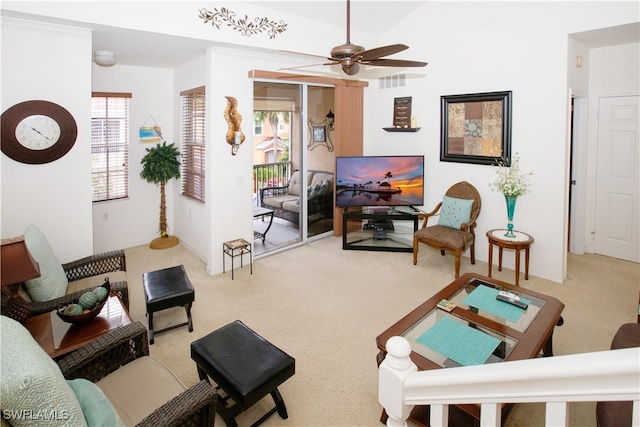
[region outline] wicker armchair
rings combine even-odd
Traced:
[[[454,253],[455,257],[455,278],[459,277],[461,254],[468,248],[470,249],[470,258],[471,264],[475,264],[475,232],[476,220],[481,210],[481,198],[476,188],[468,182],[464,181],[455,184],[448,189],[445,195],[455,199],[472,200],[469,216],[456,228],[439,224],[426,227],[430,217],[442,214],[443,202],[438,203],[434,210],[424,215],[424,220],[421,228],[414,233],[413,250],[413,264],[416,265],[418,256],[419,243],[425,244],[440,251],[444,257],[446,251]]]
[[[129,325],[115,329],[56,362],[65,378],[69,380],[79,378],[84,378],[92,382],[97,382],[131,362],[149,356],[149,343],[146,329],[139,321]],[[217,397],[215,390],[208,382],[203,380],[163,404],[136,425],[153,427],[161,425],[166,426],[214,426]],[[149,387],[158,387],[157,383]],[[140,402],[131,402],[135,406]]]
[[[85,278],[96,277],[95,286],[90,286],[55,299],[41,302],[29,301],[17,295],[12,296],[3,293],[1,299],[2,314],[24,323],[27,318],[54,310],[61,306],[77,301],[82,293],[101,285],[104,280],[108,278],[108,273],[120,271],[126,272],[126,260],[124,250],[118,250],[90,256],[62,265],[70,284]],[[129,310],[129,300],[128,285],[126,280],[120,281],[110,281],[111,293],[117,293],[121,298],[125,307]]]

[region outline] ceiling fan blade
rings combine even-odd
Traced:
[[[289,70],[293,70],[303,68],[313,67],[317,66],[326,65],[335,65],[339,64],[339,61],[334,61],[330,62],[320,63],[305,65],[292,67],[278,68],[277,72],[278,71]]]
[[[279,50],[280,52],[285,53],[291,54],[298,55],[313,57],[327,59],[332,59],[325,57],[327,56],[299,52],[293,51],[283,50]]]
[[[409,47],[403,44],[395,44],[362,51],[352,56],[353,59],[359,61],[368,61],[375,60],[379,58],[391,55],[405,50],[409,48]]]
[[[423,67],[427,65],[427,62],[414,61],[408,60],[384,59],[376,59],[378,60],[366,61],[361,62],[366,65],[377,66],[400,67]]]

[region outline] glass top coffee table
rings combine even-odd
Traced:
[[[411,359],[420,370],[434,369],[535,358],[542,352],[544,356],[553,356],[552,341],[554,326],[563,324],[561,314],[565,305],[555,298],[477,274],[467,273],[462,275],[377,337],[377,346],[380,351],[377,358],[380,364],[386,355],[385,343],[393,336],[402,336],[408,340],[412,348]],[[517,294],[529,306],[524,309],[496,300],[496,295],[503,290]],[[461,405],[462,410],[479,420],[479,405]],[[437,306],[444,299],[456,305],[450,312]],[[416,406],[415,412],[423,410]]]

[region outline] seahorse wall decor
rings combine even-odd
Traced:
[[[226,142],[231,145],[231,152],[235,157],[240,145],[245,141],[245,135],[242,133],[241,126],[242,117],[237,110],[237,101],[234,97],[226,96],[227,102],[227,106],[224,112],[224,116],[228,126],[228,130],[226,134]]]

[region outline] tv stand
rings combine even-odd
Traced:
[[[413,210],[405,209],[401,210],[392,208],[384,209],[377,207],[355,207],[343,209],[343,250],[358,250],[404,252],[413,252],[413,234],[418,228],[418,220],[422,212],[414,208]]]

